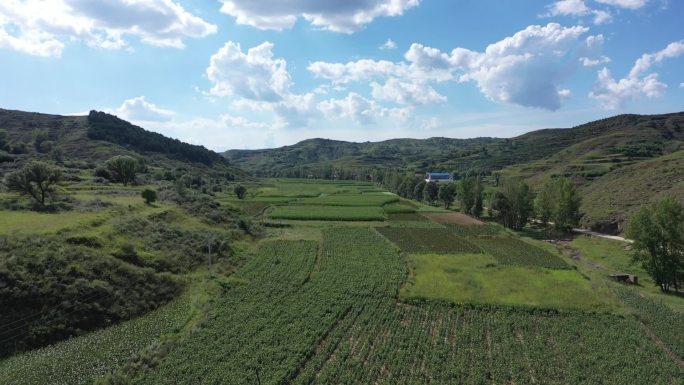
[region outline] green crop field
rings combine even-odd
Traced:
[[[399,228],[386,227],[384,228],[376,228],[377,231],[399,247],[403,252],[418,253],[476,253],[481,252],[479,247],[465,239],[457,236],[447,229],[443,228]]]
[[[400,199],[396,195],[380,194],[333,194],[331,195],[326,195],[314,198],[307,198],[298,203],[310,205],[344,206],[381,206],[390,203],[396,202]]]
[[[503,227],[496,224],[487,223],[480,225],[470,225],[448,224],[444,225],[453,231],[456,235],[465,237],[470,236],[494,236],[502,234],[505,231]]]
[[[527,266],[535,266],[562,269],[570,267],[559,257],[546,250],[517,239],[508,237],[473,237],[468,239],[477,245],[487,253],[495,257],[499,262],[503,264]]]
[[[92,384],[94,380],[117,369],[133,359],[149,345],[159,340],[162,336],[179,330],[189,318],[191,314],[190,294],[187,294],[157,310],[142,317],[108,328],[50,346],[14,356],[0,361],[0,383],[17,385],[82,384]]]
[[[415,213],[419,209],[414,205],[403,201],[401,202],[391,203],[383,206],[384,211],[389,214],[411,213]]]
[[[519,305],[546,308],[571,308],[589,310],[610,310],[613,306],[606,299],[593,295],[591,284],[576,271],[566,269],[560,270],[535,267],[502,265],[492,256],[484,254],[462,254],[452,255],[412,254],[410,258],[412,267],[412,276],[408,284],[402,288],[402,298],[421,298],[449,300],[458,303],[469,303],[511,305]]]
[[[383,211],[380,207],[366,206],[357,207],[345,206],[324,206],[302,205],[290,205],[288,206],[277,206],[269,213],[270,218],[277,219],[300,220],[317,220],[340,221],[382,221],[386,218]]]
[[[425,217],[419,214],[415,213],[392,213],[388,214],[388,220],[393,221],[418,221],[427,222],[430,220]]]

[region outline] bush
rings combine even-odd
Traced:
[[[146,204],[150,205],[151,204],[157,200],[157,195],[156,191],[150,189],[146,189],[141,192],[142,199],[143,198],[144,199]]]

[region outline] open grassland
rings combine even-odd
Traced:
[[[159,309],[139,318],[43,348],[16,355],[0,361],[0,383],[8,385],[63,385],[92,384],[96,379],[113,371],[132,360],[147,346],[157,341],[163,336],[177,331],[186,323],[191,315],[191,296],[189,292]]]
[[[472,243],[463,238],[458,237],[447,229],[441,228],[400,228],[383,227],[375,229],[381,234],[399,247],[402,251],[412,253],[476,253],[481,252],[480,248]]]
[[[103,213],[93,212],[85,212],[71,211],[56,213],[45,213],[22,211],[10,211],[4,210],[0,212],[0,233],[5,235],[15,233],[21,234],[53,232],[68,227],[83,225],[103,217]]]
[[[569,268],[569,265],[556,255],[548,251],[520,240],[509,237],[472,237],[468,239],[477,245],[487,253],[493,256],[502,264],[526,266],[536,266],[549,268],[562,269]]]
[[[334,194],[330,195],[326,195],[315,198],[307,198],[297,203],[308,205],[347,206],[380,206],[398,201],[399,199],[397,195],[379,194]]]
[[[318,220],[341,221],[382,221],[386,218],[383,211],[380,207],[366,206],[355,207],[345,206],[324,206],[302,205],[291,205],[287,206],[276,206],[269,215],[271,219],[304,220]]]
[[[665,293],[661,291],[639,263],[634,263],[627,243],[613,240],[586,236],[578,236],[569,245],[577,251],[577,256],[583,265],[587,268],[587,272],[606,280],[609,274],[618,273],[626,273],[638,275],[640,284],[635,289],[659,302],[663,303],[684,315],[684,301],[682,297],[669,293]]]
[[[529,306],[533,307],[593,310],[609,310],[609,301],[594,294],[588,281],[574,270],[560,270],[535,267],[511,266],[503,265],[490,255],[480,254],[436,255],[430,254],[411,254],[410,258],[412,269],[412,275],[408,284],[401,289],[402,298],[419,298],[448,300],[458,303],[468,303]]]

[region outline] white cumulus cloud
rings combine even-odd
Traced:
[[[135,122],[167,122],[173,119],[175,112],[170,110],[161,108],[156,105],[145,100],[145,96],[139,96],[124,101],[121,106],[115,109],[111,109],[105,110],[108,112],[118,116],[123,119]]]
[[[419,5],[420,0],[358,0],[350,1],[328,0],[315,0],[262,1],[248,0],[221,0],[223,4],[220,11],[236,18],[238,24],[249,25],[261,29],[283,30],[292,28],[299,18],[303,18],[314,26],[327,30],[346,33],[354,33],[378,17],[389,16],[400,16],[407,10]]]
[[[291,82],[291,78],[286,68],[287,64],[285,60],[280,58],[275,59],[272,50],[274,45],[268,41],[243,52],[239,44],[229,41],[216,53],[211,56],[209,66],[206,70],[207,77],[214,84],[209,93],[216,96],[224,96],[235,95],[252,100],[273,102],[281,100],[288,92]]]
[[[60,56],[66,44],[72,41],[84,42],[89,45],[107,49],[117,49],[127,46],[126,36],[134,36],[147,44],[164,47],[183,48],[185,39],[203,37],[216,32],[217,27],[188,12],[181,6],[171,0],[3,0],[0,4],[0,48],[6,48],[37,56]]]
[[[580,17],[589,15],[593,15],[593,22],[598,25],[607,23],[612,20],[612,16],[609,11],[593,9],[586,5],[585,0],[558,0],[548,6],[547,5],[548,13],[542,16],[550,17],[557,16],[571,16]]]
[[[605,67],[598,72],[598,79],[593,89],[590,93],[590,97],[594,98],[600,102],[604,108],[611,109],[616,109],[620,107],[627,101],[643,97],[652,98],[659,97],[667,89],[667,85],[659,81],[659,77],[657,73],[647,73],[654,64],[662,62],[665,58],[674,58],[684,54],[684,41],[680,41],[671,43],[664,49],[655,53],[648,53],[641,56],[635,63],[626,77],[616,80],[612,75],[610,71]]]
[[[410,116],[410,108],[387,108],[383,107],[373,100],[369,100],[354,92],[350,92],[347,97],[340,99],[331,99],[323,101],[318,104],[318,109],[323,113],[326,118],[333,119],[349,119],[357,123],[366,125],[374,123],[379,118],[390,118],[396,121],[406,121]]]
[[[424,81],[405,82],[396,78],[390,78],[383,85],[376,82],[371,83],[373,97],[377,100],[393,102],[397,104],[408,105],[412,106],[446,102],[447,98],[436,91]]]

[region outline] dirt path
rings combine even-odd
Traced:
[[[623,237],[611,235],[604,234],[588,230],[576,228],[572,230],[575,234],[576,233],[602,238],[620,241],[629,243],[633,243],[634,241]]]

